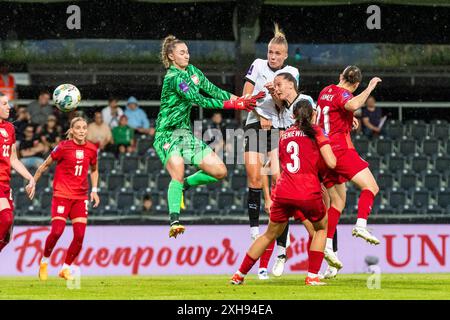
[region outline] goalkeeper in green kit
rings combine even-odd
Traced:
[[[185,227],[179,221],[180,210],[184,205],[183,192],[189,188],[216,182],[226,177],[227,171],[225,164],[204,142],[193,135],[190,123],[190,115],[193,103],[200,107],[214,109],[234,109],[251,111],[255,108],[257,100],[264,97],[263,91],[255,96],[237,97],[226,91],[222,90],[214,85],[205,77],[201,71],[189,63],[189,53],[186,43],[172,36],[167,36],[162,42],[161,58],[164,65],[167,69],[167,73],[164,78],[161,96],[161,105],[156,124],[154,147],[159,157],[171,177],[167,195],[170,219],[170,226],[169,237],[176,237],[185,231]],[[185,164],[195,165],[200,170],[192,175],[184,178]],[[206,98],[199,93],[200,88],[213,98]]]

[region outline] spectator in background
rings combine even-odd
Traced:
[[[29,113],[31,117],[31,122],[36,125],[41,126],[47,122],[48,116],[52,115],[54,110],[50,103],[50,93],[46,90],[42,90],[39,94],[38,100],[30,103],[27,108]],[[41,128],[38,128],[39,132]]]
[[[44,161],[43,156],[44,158],[45,146],[40,141],[39,137],[35,135],[35,129],[33,125],[30,124],[25,127],[24,133],[24,139],[20,142],[18,151],[20,158],[22,162],[28,170],[33,169],[31,168],[37,169]]]
[[[62,130],[60,126],[58,124],[56,116],[52,115],[48,116],[47,122],[42,128],[41,135],[40,133],[40,138],[42,143],[45,147],[45,153],[49,152],[61,141],[62,137]]]
[[[204,135],[204,140],[209,142],[209,146],[218,154],[224,150],[226,134],[226,130],[225,125],[223,122],[222,112],[214,112],[211,118],[211,123],[206,131]],[[217,131],[220,131],[220,136]]]
[[[7,96],[9,101],[13,101],[13,100],[17,99],[16,85],[15,80],[13,75],[9,73],[9,68],[8,64],[4,61],[0,61],[0,92],[1,92]]]
[[[24,132],[26,127],[31,124],[31,120],[30,122],[31,117],[26,107],[22,106],[20,107],[19,107],[17,111],[17,115],[13,123],[15,127],[16,133],[16,140],[21,142],[24,138]]]
[[[95,112],[94,117],[94,121],[88,125],[88,129],[87,140],[91,141],[92,143],[96,144],[101,151],[107,151],[112,143],[112,133],[110,128],[103,120],[102,112]]]
[[[363,132],[367,137],[372,138],[384,133],[381,127],[379,127],[382,120],[382,110],[376,107],[376,101],[373,96],[369,96],[366,102],[366,106],[362,109],[362,113],[361,117],[363,126]]]
[[[148,135],[154,135],[155,129],[150,127],[150,123],[146,113],[138,105],[138,100],[132,96],[128,98],[125,114],[128,118],[128,123],[131,128],[135,129],[136,133]]]
[[[118,103],[118,99],[114,97],[110,97],[108,100],[108,106],[103,109],[101,113],[102,113],[103,121],[112,129],[117,126],[118,126],[120,118],[124,113],[122,109],[119,107]]]
[[[154,214],[153,206],[153,202],[152,198],[150,194],[146,194],[145,196],[144,194],[143,201],[142,214],[145,215],[150,215]]]
[[[134,130],[128,124],[128,119],[126,115],[122,115],[120,118],[119,125],[112,129],[112,135],[117,154],[134,152],[135,148]]]

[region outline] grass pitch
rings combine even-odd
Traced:
[[[64,280],[51,276],[47,282],[40,282],[37,278],[29,277],[0,277],[0,299],[112,299],[143,299],[182,300],[189,299],[198,300],[247,299],[254,300],[317,299],[324,300],[353,299],[357,300],[364,299],[398,300],[403,299],[450,299],[450,274],[381,274],[381,289],[367,289],[368,274],[353,274],[351,275],[338,275],[337,279],[327,281],[328,285],[320,287],[304,287],[304,275],[286,275],[280,278],[272,278],[267,281],[259,281],[255,275],[249,275],[244,285],[234,286],[229,284],[230,275],[208,276],[133,276],[93,277],[85,276],[81,278],[81,289],[68,289]]]

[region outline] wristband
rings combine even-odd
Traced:
[[[96,192],[97,193],[98,192],[98,188],[96,187],[92,187],[91,192]]]

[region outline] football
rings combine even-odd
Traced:
[[[58,109],[64,112],[69,112],[77,108],[81,100],[80,92],[77,87],[71,84],[61,84],[54,90],[53,95],[53,99],[54,103]]]

